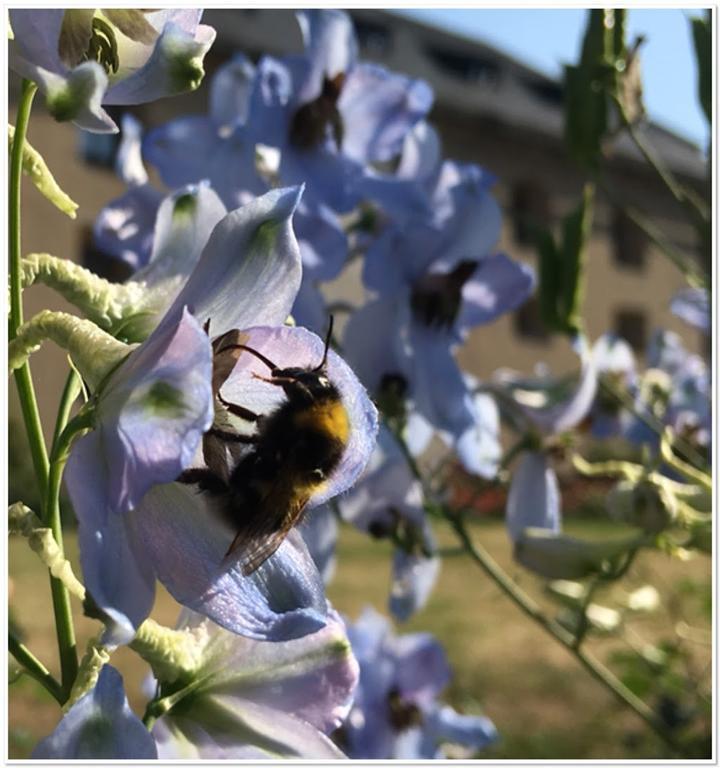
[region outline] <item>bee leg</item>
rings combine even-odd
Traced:
[[[227,490],[227,486],[224,481],[211,471],[205,468],[192,468],[183,471],[174,481],[186,484],[195,484],[199,485],[201,489],[216,493],[221,493]]]
[[[256,422],[261,419],[260,415],[242,406],[228,401],[224,399],[220,392],[218,392],[217,396],[222,405],[232,414],[247,421]]]
[[[243,443],[252,444],[258,442],[258,438],[257,435],[246,435],[228,431],[222,430],[218,428],[211,428],[206,434],[213,436],[224,442]]]
[[[253,377],[270,384],[281,387],[287,392],[288,387],[296,391],[296,392],[300,391],[311,401],[313,400],[313,396],[306,386],[298,381],[297,379],[290,377],[278,377],[274,376],[270,378],[264,377],[253,372]]]

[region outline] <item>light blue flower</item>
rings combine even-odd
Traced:
[[[324,203],[340,212],[349,211],[359,200],[359,185],[366,163],[390,160],[400,154],[405,134],[426,115],[432,105],[432,92],[425,82],[388,72],[380,66],[357,62],[357,46],[350,18],[342,11],[322,9],[297,13],[305,47],[303,54],[278,60],[267,56],[258,64],[258,102],[254,106],[265,143],[279,148],[281,155],[279,172],[283,183],[307,182],[309,204]]]
[[[322,581],[299,535],[293,532],[270,559],[251,576],[243,576],[238,563],[225,555],[235,535],[205,495],[192,486],[172,483],[185,468],[203,466],[201,438],[214,421],[219,385],[226,399],[267,414],[281,403],[282,391],[255,376],[267,376],[267,367],[253,355],[244,355],[214,384],[210,337],[240,328],[246,343],[282,367],[317,366],[324,353],[324,341],[304,329],[281,326],[290,312],[301,278],[300,254],[290,221],[301,190],[276,190],[219,220],[193,269],[205,221],[181,230],[170,229],[183,246],[180,266],[163,254],[151,261],[143,275],[165,316],[149,318],[153,333],[111,376],[98,396],[94,430],[76,444],[67,467],[68,488],[80,523],[81,560],[88,592],[109,623],[106,643],[127,642],[151,609],[156,577],[181,602],[205,614],[227,629],[255,637],[277,640],[302,636],[323,626],[327,610]],[[347,489],[361,472],[372,450],[377,421],[375,410],[351,370],[331,350],[327,360],[328,375],[340,392],[351,426],[349,441],[334,475],[309,502],[314,506]],[[167,210],[172,220],[177,209],[177,199]],[[251,328],[254,321],[270,325]]]
[[[101,104],[139,104],[198,88],[203,76],[202,60],[214,41],[215,29],[199,24],[202,10],[74,9],[70,10],[14,9],[9,12],[14,37],[9,42],[9,65],[19,74],[36,82],[44,93],[50,111],[58,120],[72,120],[81,127],[96,132],[117,132],[117,127]]]
[[[513,471],[506,507],[506,522],[511,540],[517,544],[526,528],[541,528],[554,535],[561,532],[561,500],[556,474],[542,441],[543,437],[551,437],[574,428],[586,418],[594,401],[597,385],[597,362],[602,355],[594,356],[583,336],[573,339],[573,349],[582,361],[579,376],[559,381],[547,375],[531,380],[508,371],[498,371],[495,378],[514,404],[513,413],[522,417],[527,436],[536,445],[521,452],[518,462]]]
[[[155,570],[134,531],[128,525],[128,516],[153,485],[172,481],[190,464],[204,434],[213,422],[212,359],[210,341],[197,320],[185,310],[179,322],[164,324],[111,375],[98,394],[94,415],[95,428],[74,445],[65,473],[66,483],[79,524],[80,553],[85,583],[98,607],[108,615],[114,628],[109,631],[108,642],[128,640],[136,626],[150,613],[154,595]]]
[[[554,533],[559,533],[561,529],[561,501],[557,478],[546,454],[533,451],[524,451],[517,466],[513,471],[506,507],[506,523],[510,539],[514,542],[518,542],[526,528],[542,528]]]
[[[152,131],[143,142],[143,150],[147,160],[158,169],[164,182],[172,188],[207,180],[230,210],[269,190],[268,180],[259,172],[257,156],[258,144],[270,142],[262,120],[257,119],[253,107],[269,87],[256,73],[255,68],[243,56],[237,56],[216,73],[212,80],[209,116],[176,119]],[[348,250],[347,239],[340,220],[330,207],[321,203],[308,201],[306,193],[295,214],[295,227],[303,263],[303,281],[292,312],[296,322],[318,333],[324,333],[327,326],[327,313],[324,300],[317,286],[319,282],[335,279],[344,266]]]
[[[157,759],[158,754],[154,738],[130,708],[124,691],[122,677],[112,666],[105,665],[100,672],[98,679],[92,690],[83,696],[67,711],[54,731],[37,745],[32,754],[32,759],[47,759],[68,761],[85,760],[146,760]]]
[[[152,733],[158,744],[160,759],[262,759],[285,757],[312,759],[344,757],[327,736],[342,724],[350,708],[358,677],[358,665],[353,655],[342,620],[334,612],[329,615],[325,627],[300,639],[277,643],[259,642],[227,632],[203,617],[184,610],[179,627],[196,633],[202,645],[197,666],[191,673],[185,693],[175,693],[179,703],[155,723]],[[160,694],[166,695],[166,684],[160,679]],[[171,692],[180,686],[169,686]]]
[[[437,700],[449,682],[451,674],[443,649],[431,635],[423,633],[394,636],[388,621],[369,607],[347,631],[360,667],[360,680],[353,707],[338,737],[350,757],[357,759],[389,760],[394,759],[418,760],[444,757],[442,745],[446,743],[461,744],[475,753],[493,743],[498,736],[494,726],[486,717],[461,715]]]
[[[245,57],[238,55],[218,70],[212,80],[210,92],[210,113],[206,116],[188,116],[175,119],[153,130],[144,138],[142,152],[147,161],[158,169],[162,180],[171,190],[207,178],[227,207],[231,210],[247,203],[254,197],[268,191],[269,185],[259,175],[256,162],[256,144],[262,139],[255,131],[249,104],[255,81],[255,68]]]

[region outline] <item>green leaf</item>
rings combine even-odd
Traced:
[[[585,289],[584,277],[587,258],[587,245],[592,226],[594,189],[593,185],[586,183],[583,193],[582,200],[576,209],[564,219],[561,271],[562,279],[562,293],[559,299],[562,326],[565,331],[573,335],[582,329],[582,307]]]
[[[710,24],[709,10],[707,15],[703,18],[697,17],[691,19],[692,31],[698,74],[698,97],[707,121],[711,125],[712,117],[712,68],[712,36]]]
[[[39,191],[60,210],[71,218],[76,218],[77,204],[60,188],[39,152],[32,147],[26,139],[23,146],[23,172],[29,176]],[[9,153],[12,151],[15,130],[14,126],[8,124]]]
[[[559,275],[559,265],[560,257],[553,237],[550,231],[546,229],[538,232],[536,244],[539,257],[539,276],[538,297],[541,316],[544,324],[550,329],[557,331],[559,322],[557,300],[560,288]]]

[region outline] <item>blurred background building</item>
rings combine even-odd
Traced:
[[[500,249],[534,265],[533,224],[556,224],[576,203],[584,181],[565,151],[563,140],[563,85],[487,45],[381,10],[352,10],[362,57],[427,81],[435,90],[435,104],[429,118],[441,134],[444,157],[481,164],[498,178],[495,193],[505,214]],[[607,182],[616,192],[615,205],[599,197],[589,255],[585,315],[591,339],[609,330],[625,338],[640,355],[655,328],[678,331],[693,351],[702,349],[701,337],[669,312],[671,298],[684,283],[681,275],[616,205],[631,200],[656,222],[679,250],[691,254],[696,252],[695,234],[683,214],[629,141],[621,140],[608,148]],[[63,187],[79,205],[78,220],[73,222],[50,206],[29,183],[23,186],[23,251],[46,252],[76,260],[114,279],[125,277],[121,265],[113,265],[93,246],[92,225],[102,207],[125,190],[113,170],[119,137],[81,132],[69,124],[58,124],[44,112],[40,96],[31,122],[29,140],[43,155]],[[536,301],[532,298],[523,307],[489,326],[475,330],[459,354],[464,368],[483,378],[499,367],[513,367],[529,373],[539,360],[560,371],[576,363],[566,342],[550,335],[543,326]],[[300,33],[291,10],[211,10],[205,12],[204,22],[215,27],[219,35],[205,62],[208,77],[238,50],[255,60],[265,53],[278,54],[301,50]],[[660,158],[682,181],[702,190],[706,169],[698,147],[657,125],[648,124],[645,136]],[[44,423],[49,431],[64,378],[63,352],[49,345],[33,358],[33,369]],[[206,110],[208,79],[197,93],[130,109],[149,129],[178,115]],[[26,318],[42,308],[69,309],[49,290],[37,285],[26,293]],[[359,272],[351,268],[329,294],[353,301],[360,301]],[[11,121],[18,82],[11,81]],[[13,386],[10,413],[18,413]],[[122,110],[111,109],[117,122]]]

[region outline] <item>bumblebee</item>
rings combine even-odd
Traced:
[[[197,484],[202,491],[217,500],[220,513],[236,532],[225,557],[237,554],[243,575],[251,574],[274,553],[292,528],[300,522],[309,499],[323,486],[341,461],[350,436],[350,421],[339,391],[326,375],[327,357],[332,328],[332,317],[322,359],[316,367],[281,368],[261,353],[241,342],[243,335],[234,329],[214,340],[213,388],[222,411],[251,424],[255,430],[248,434],[216,425],[203,438],[203,453],[207,468],[185,470],[178,478],[180,482]],[[219,390],[243,352],[251,353],[269,369],[269,376],[254,376],[283,390],[287,399],[270,413],[262,415],[224,399]]]

